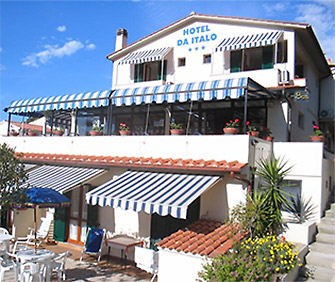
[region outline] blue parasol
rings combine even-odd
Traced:
[[[28,199],[23,205],[23,207],[29,207],[34,208],[34,218],[35,240],[35,253],[36,251],[36,208],[44,208],[59,207],[63,207],[70,206],[71,202],[70,201],[67,197],[53,189],[49,188],[32,187],[32,188],[27,189],[26,194],[28,198]],[[15,206],[18,207],[22,207],[22,205],[20,206]]]

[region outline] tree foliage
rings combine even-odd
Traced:
[[[16,157],[14,149],[10,148],[7,144],[3,143],[0,148],[0,204],[2,208],[6,208],[10,207],[14,203],[22,203],[25,199],[25,189],[20,187],[26,182],[27,178],[26,172],[24,170],[24,165],[20,159]]]

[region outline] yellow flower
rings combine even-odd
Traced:
[[[262,259],[265,261],[268,259],[264,258]]]
[[[269,259],[269,262],[273,262],[273,259]]]
[[[280,270],[278,266],[275,270],[277,272]]]

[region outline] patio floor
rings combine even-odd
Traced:
[[[60,243],[56,245],[50,245],[43,243],[41,247],[52,251],[58,253],[69,251],[72,252],[66,263],[66,281],[110,281],[114,282],[129,281],[145,282],[150,281],[152,275],[137,268],[133,262],[127,262],[125,265],[122,260],[111,256],[108,263],[107,261],[107,256],[103,256],[97,265],[97,258],[93,256],[91,257],[85,254],[83,262],[79,261],[81,254],[81,249],[78,247],[70,244]],[[14,273],[8,273],[5,277],[5,281],[14,281]],[[56,281],[54,276],[52,281]]]

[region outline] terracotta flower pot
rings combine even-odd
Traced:
[[[130,131],[120,130],[119,129],[119,134],[122,136],[130,135]]]
[[[10,132],[10,136],[17,136],[20,134],[18,132],[12,131],[14,132]]]
[[[249,130],[248,135],[257,137],[259,134],[259,132],[257,131],[250,131]]]
[[[102,132],[91,130],[90,133],[91,136],[97,136],[102,135]]]
[[[323,142],[324,138],[324,136],[310,136],[312,142]]]
[[[58,136],[62,136],[64,133],[64,131],[60,130],[56,130],[55,129],[54,134]]]
[[[237,134],[237,128],[229,127],[231,128],[227,127],[229,128],[223,128],[224,133],[228,135],[233,135]]]
[[[28,131],[28,136],[37,136],[38,134],[39,133]]]
[[[268,136],[264,138],[266,141],[273,141],[274,139],[274,137],[272,136]]]
[[[183,134],[183,130],[181,129],[170,129],[171,136],[172,135],[182,135]]]

